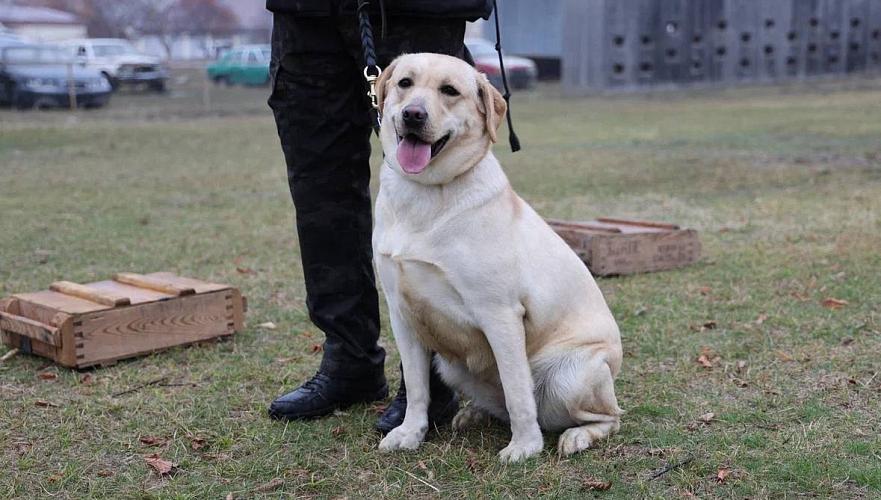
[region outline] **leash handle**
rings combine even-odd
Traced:
[[[365,66],[363,70],[363,74],[368,86],[367,95],[370,101],[373,112],[375,114],[376,122],[373,126],[375,133],[379,136],[379,129],[381,121],[381,114],[379,108],[378,96],[376,92],[376,82],[382,72],[376,61],[376,57],[373,34],[368,12],[369,0],[358,0],[357,8]]]

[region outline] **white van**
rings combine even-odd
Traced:
[[[140,53],[129,41],[123,39],[98,38],[90,39],[70,40],[59,44],[64,47],[83,65],[97,70],[104,74],[115,90],[122,85],[143,85],[152,90],[161,92],[165,90],[168,74],[158,58]]]

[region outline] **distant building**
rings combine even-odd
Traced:
[[[556,62],[566,90],[575,94],[608,89],[627,89],[694,84],[729,84],[741,82],[774,81],[821,76],[881,71],[881,0],[498,0],[503,44],[506,52],[538,59],[541,74],[552,74]],[[483,33],[486,38],[494,38],[493,23],[485,23]]]
[[[86,25],[74,14],[49,8],[15,5],[7,1],[0,0],[0,24],[11,32],[26,39],[41,42],[49,42],[72,38],[86,37],[87,33]]]
[[[594,90],[701,84],[734,84],[744,82],[772,82],[813,77],[881,71],[881,0],[567,0],[564,28],[563,87],[573,93]]]

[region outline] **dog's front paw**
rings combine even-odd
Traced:
[[[513,441],[506,447],[500,451],[499,456],[500,461],[504,463],[512,463],[521,461],[538,454],[543,449],[543,440],[539,434],[537,439],[533,438],[528,440]]]
[[[382,451],[390,451],[403,449],[412,450],[417,449],[423,440],[427,429],[409,429],[402,425],[389,432],[381,441],[378,448]]]

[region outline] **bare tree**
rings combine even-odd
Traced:
[[[186,33],[221,33],[228,32],[236,27],[237,19],[234,13],[216,0],[27,0],[24,4],[49,7],[74,13],[84,20],[91,36],[128,37],[143,34],[156,35],[168,51],[175,35]]]

